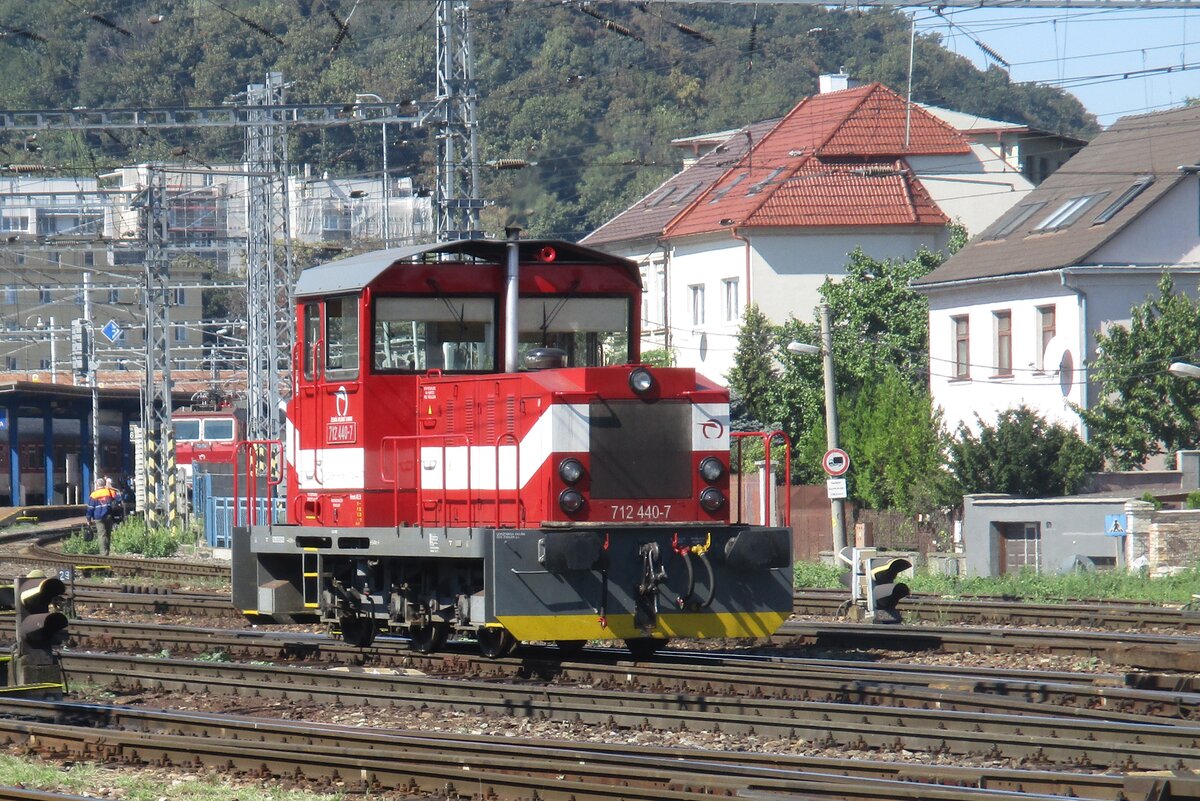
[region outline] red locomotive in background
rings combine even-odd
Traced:
[[[381,629],[406,633],[418,650],[435,650],[453,633],[477,637],[484,654],[503,655],[518,641],[553,641],[568,649],[596,639],[623,639],[637,652],[648,653],[671,637],[753,637],[771,634],[792,610],[791,530],[739,523],[730,502],[729,393],[690,369],[645,367],[638,356],[641,285],[635,263],[565,242],[476,240],[375,252],[307,269],[297,283],[298,338],[283,450],[288,523],[243,526],[234,532],[234,601],[249,614],[287,621],[314,615],[338,628],[347,641],[366,646]]]

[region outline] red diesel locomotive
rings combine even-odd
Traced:
[[[435,651],[454,633],[476,637],[485,655],[504,655],[519,641],[549,641],[571,650],[590,640],[620,639],[642,654],[673,638],[769,636],[792,611],[791,533],[788,527],[741,524],[730,502],[729,393],[691,370],[639,364],[640,279],[635,263],[563,241],[464,241],[375,252],[307,269],[296,283],[298,326],[281,480],[243,481],[243,486],[286,495],[287,523],[251,522],[234,530],[234,603],[248,614],[286,622],[319,616],[351,643],[369,645],[378,631],[404,632],[419,651]]]

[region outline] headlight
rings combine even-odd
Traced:
[[[644,394],[650,391],[654,384],[654,379],[649,370],[643,367],[637,367],[629,374],[629,383],[632,390],[639,395]]]
[[[724,505],[726,500],[724,495],[718,490],[710,487],[702,491],[699,497],[699,501],[702,508],[706,511],[711,513],[716,511]]]
[[[709,456],[703,459],[699,464],[699,473],[704,480],[710,483],[715,482],[721,478],[724,472],[723,464],[717,458]]]
[[[559,500],[560,507],[566,514],[574,514],[578,512],[583,508],[585,501],[583,495],[578,491],[574,489],[565,489],[560,493]]]
[[[571,484],[577,483],[582,477],[584,472],[584,468],[582,464],[578,459],[572,458],[566,458],[559,464],[558,471],[560,477],[564,483]]]

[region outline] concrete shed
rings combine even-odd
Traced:
[[[1058,573],[1072,569],[1076,556],[1087,557],[1099,568],[1125,567],[1124,548],[1129,528],[1126,512],[1127,496],[1083,496],[1043,499],[1024,499],[1002,494],[964,495],[963,543],[965,558],[965,570],[968,575],[997,576],[1029,568],[1041,573]]]

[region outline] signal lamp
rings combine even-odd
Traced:
[[[721,478],[724,472],[723,464],[717,458],[710,456],[704,458],[699,464],[699,473],[704,480],[711,483],[715,482]]]
[[[629,384],[632,390],[639,395],[643,395],[650,391],[654,385],[654,379],[649,370],[644,367],[637,367],[629,374]]]
[[[910,595],[910,590],[907,584],[897,581],[898,574],[913,567],[911,561],[902,557],[886,559],[872,559],[868,569],[868,574],[873,603],[875,623],[894,624],[902,622],[901,614],[897,608],[899,602]]]
[[[557,257],[557,249],[551,246],[544,246],[537,253],[537,257],[540,262],[550,263],[555,261]]]
[[[711,513],[717,511],[725,504],[726,500],[724,494],[715,488],[709,487],[704,490],[700,493],[699,500],[701,507],[706,511]]]
[[[566,458],[559,464],[558,471],[560,477],[564,483],[571,484],[577,483],[582,477],[584,473],[584,468],[582,464],[578,459],[572,458]]]
[[[565,489],[560,493],[559,498],[560,507],[566,514],[574,514],[580,511],[584,507],[585,500],[582,494],[578,491],[574,489]]]

